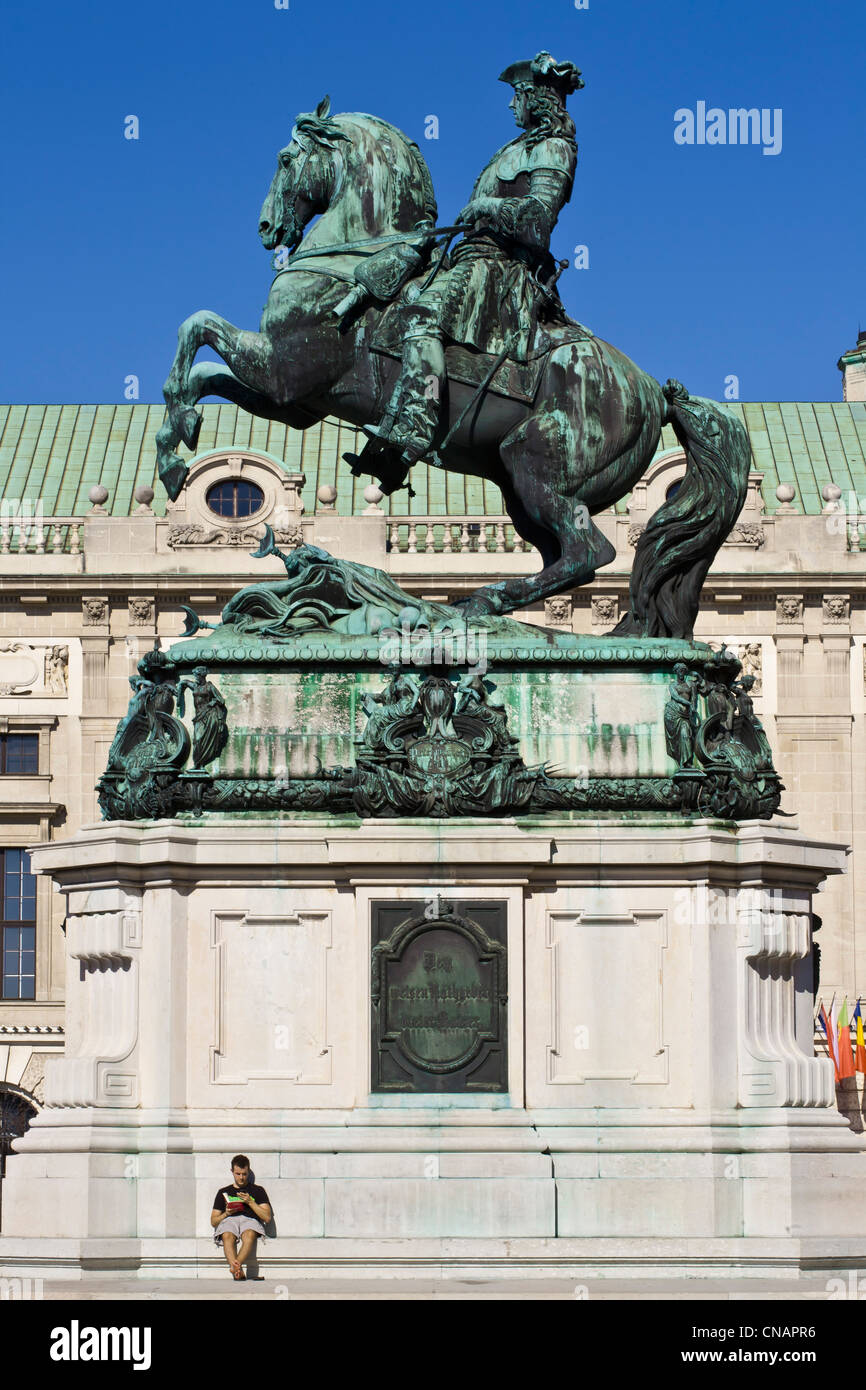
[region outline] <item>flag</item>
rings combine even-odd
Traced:
[[[822,1002],[818,1016],[827,1040],[829,1054],[834,1066],[835,1078],[839,1082],[839,1063],[838,1050],[835,1027]]]
[[[860,1000],[858,999],[853,1018],[856,1025],[856,1052],[855,1071],[866,1074],[866,1040],[864,1040],[864,1028]]]
[[[854,1060],[851,1045],[849,1016],[846,996],[840,1011],[838,1021],[838,1070],[840,1079],[855,1076]]]

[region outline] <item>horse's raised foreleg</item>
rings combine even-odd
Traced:
[[[249,413],[260,418],[275,420],[292,428],[303,430],[320,421],[322,416],[318,413],[298,404],[282,405],[267,394],[253,389],[245,384],[226,366],[208,361],[194,362],[189,374],[187,396],[189,404],[195,404],[206,396],[215,395],[236,404]]]
[[[160,477],[173,501],[178,496],[188,471],[185,462],[173,451],[181,440],[191,449],[195,450],[202,416],[193,408],[200,395],[190,376],[195,355],[202,346],[209,346],[220,355],[237,378],[252,389],[268,396],[273,394],[273,347],[270,339],[263,334],[239,329],[218,314],[205,310],[192,315],[179,327],[177,351],[163,391],[168,413],[167,418],[157,435],[158,462]]]

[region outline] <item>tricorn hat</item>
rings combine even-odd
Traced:
[[[567,61],[558,64],[549,52],[541,51],[533,60],[522,60],[512,64],[501,73],[499,80],[507,83],[515,88],[519,85],[546,87],[555,91],[564,104],[568,95],[584,86],[579,69],[572,63]]]

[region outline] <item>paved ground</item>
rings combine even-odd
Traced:
[[[828,1298],[827,1277],[824,1273],[795,1282],[782,1280],[654,1280],[651,1284],[633,1280],[592,1280],[577,1286],[573,1280],[551,1279],[466,1280],[329,1278],[309,1279],[274,1276],[238,1283],[229,1279],[137,1279],[108,1275],[90,1276],[80,1281],[44,1279],[41,1296],[46,1300],[79,1301],[125,1300],[136,1301],[262,1300],[269,1301],[575,1301],[659,1300],[664,1301],[741,1300],[826,1302]]]

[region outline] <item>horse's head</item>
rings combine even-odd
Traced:
[[[283,246],[294,251],[313,217],[341,204],[342,214],[330,234],[332,241],[374,235],[384,230],[410,230],[420,218],[436,218],[436,206],[429,172],[418,147],[392,125],[368,115],[329,116],[330,102],[326,96],[313,113],[298,116],[290,143],[279,152],[277,170],[259,216],[259,236],[268,250]]]
[[[259,236],[268,250],[285,244],[290,250],[297,246],[310,219],[328,207],[333,196],[338,170],[334,155],[338,142],[350,139],[329,117],[330,101],[326,95],[313,114],[299,116],[290,141],[278,154],[278,166],[260,214]]]

